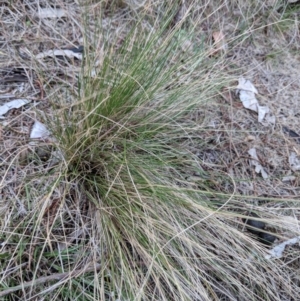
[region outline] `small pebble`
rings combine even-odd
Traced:
[[[264,232],[260,231],[260,230],[264,230],[266,225],[264,222],[255,220],[249,218],[247,219],[243,219],[243,220],[246,224],[246,226],[247,230],[253,234],[259,235]],[[260,218],[259,217],[256,213],[251,213],[251,216],[256,218]]]
[[[269,233],[266,233],[262,232],[259,236],[259,241],[264,244],[267,245],[271,245],[275,241],[277,237]]]

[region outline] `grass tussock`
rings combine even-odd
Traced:
[[[0,256],[1,269],[0,296],[12,300],[113,300],[284,300],[294,300],[298,288],[288,264],[277,264],[265,258],[266,246],[247,233],[242,219],[250,211],[260,212],[266,219],[273,216],[252,203],[247,203],[248,196],[241,197],[236,189],[239,179],[222,170],[215,171],[202,164],[199,153],[208,146],[205,134],[207,123],[204,108],[222,93],[223,88],[233,86],[233,77],[227,74],[227,59],[222,54],[211,56],[212,45],[203,42],[196,31],[202,17],[211,18],[193,10],[195,3],[185,3],[185,14],[174,24],[182,5],[180,1],[171,7],[167,5],[149,6],[131,1],[132,17],[121,37],[109,33],[114,23],[96,23],[98,31],[86,34],[84,59],[78,81],[68,92],[68,97],[55,97],[55,114],[48,115],[45,119],[53,137],[46,144],[51,164],[34,152],[27,162],[31,167],[31,173],[25,176],[22,188],[22,201],[16,202],[13,209],[6,207],[1,221],[2,239],[6,244]],[[126,5],[126,1],[116,1],[110,6],[103,2],[103,18]],[[282,205],[280,198],[261,198],[261,202]],[[273,219],[273,226],[278,228],[278,223]],[[235,43],[240,43],[241,34]]]

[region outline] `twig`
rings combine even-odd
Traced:
[[[0,297],[2,297],[19,290],[22,289],[29,287],[38,285],[47,282],[54,280],[61,280],[68,277],[68,276],[71,277],[75,278],[82,274],[82,273],[91,272],[95,270],[100,270],[100,264],[97,264],[97,265],[70,272],[60,273],[55,274],[48,276],[42,277],[31,281],[25,282],[21,284],[7,289],[1,292],[0,293]]]

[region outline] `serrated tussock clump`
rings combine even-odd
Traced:
[[[87,23],[82,69],[70,93],[72,101],[67,101],[60,96],[60,103],[55,102],[55,113],[46,120],[53,136],[51,150],[60,154],[54,164],[39,163],[45,166],[47,172],[34,171],[25,186],[29,209],[25,216],[14,218],[14,228],[6,227],[6,234],[13,247],[13,255],[3,254],[3,258],[9,261],[5,269],[5,276],[14,262],[19,263],[10,276],[4,277],[2,287],[7,290],[13,287],[11,301],[25,296],[29,300],[38,297],[47,300],[175,300],[279,300],[283,296],[292,301],[297,290],[293,281],[288,283],[289,268],[266,260],[267,247],[252,236],[243,222],[250,211],[236,191],[236,179],[224,170],[214,171],[218,163],[208,167],[203,165],[199,154],[211,141],[203,138],[204,127],[215,127],[205,119],[207,104],[213,103],[227,89],[232,86],[232,77],[227,74],[228,62],[223,53],[213,53],[208,39],[198,33],[201,20],[229,4],[225,1],[217,10],[210,6],[211,14],[200,13],[210,5],[191,1],[176,1],[170,7],[169,2],[161,4],[143,1],[132,9],[127,7],[127,1],[104,2],[99,19],[93,20],[85,19]],[[117,34],[111,33],[119,20],[108,20],[108,16],[118,13],[126,22],[126,29],[118,28]],[[98,29],[92,35],[90,27]],[[218,134],[210,140],[219,140]],[[222,114],[220,106],[215,107]]]

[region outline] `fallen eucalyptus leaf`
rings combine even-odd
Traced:
[[[284,252],[286,246],[291,245],[295,245],[295,244],[300,242],[300,236],[299,236],[288,240],[276,246],[268,252],[271,254],[265,256],[266,259],[276,258],[280,258],[283,256],[283,252]]]
[[[57,8],[58,9],[50,8],[40,8],[36,14],[36,16],[42,19],[45,18],[61,18],[66,16],[67,15],[65,10]]]
[[[65,56],[71,59],[74,58],[78,58],[76,59],[82,60],[82,53],[78,52],[74,52],[74,51],[68,49],[62,50],[57,49],[55,50],[50,50],[43,52],[40,53],[36,55],[37,60],[38,59],[42,59],[46,57],[64,56]]]
[[[44,124],[38,121],[35,121],[34,126],[33,124],[32,129],[30,134],[30,138],[33,139],[44,139],[48,137],[49,137],[50,133]]]
[[[239,82],[237,88],[236,92],[239,96],[239,97],[245,108],[253,111],[257,113],[258,113],[258,121],[263,124],[266,125],[272,124],[273,126],[275,123],[275,116],[271,114],[270,109],[266,106],[260,106],[257,99],[256,98],[256,94],[258,94],[257,90],[251,82],[251,81],[242,77],[237,81]]]
[[[226,52],[228,48],[228,46],[225,40],[225,37],[222,31],[217,31],[212,34],[214,41],[214,48],[210,51],[210,55],[214,55],[220,52]]]
[[[293,181],[297,178],[294,176],[289,175],[291,176],[286,176],[282,178],[282,182],[286,182]]]
[[[7,113],[8,111],[12,109],[16,109],[21,107],[31,102],[31,100],[25,99],[17,99],[13,100],[4,104],[5,105],[0,106],[0,118],[3,118],[3,115]]]
[[[300,170],[300,161],[295,152],[291,152],[290,156],[289,157],[289,163],[292,170],[295,171]]]
[[[261,173],[262,177],[265,179],[269,178],[268,177],[268,174],[266,173],[264,169],[259,162],[256,152],[256,150],[255,148],[251,148],[248,152],[248,153],[253,159],[252,161],[251,159],[251,164],[255,166],[255,172],[257,173]]]

